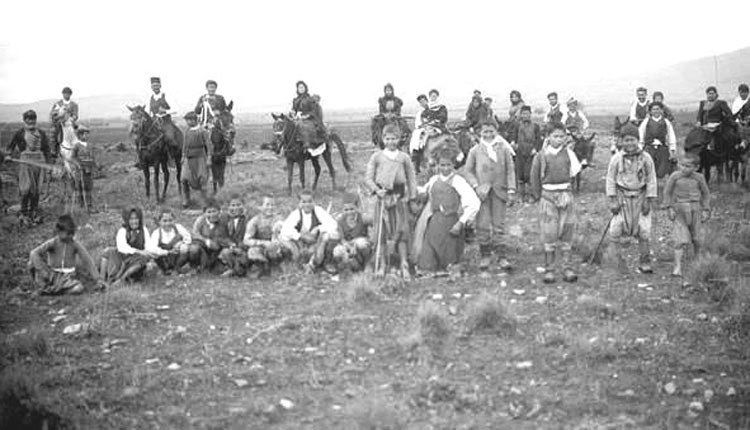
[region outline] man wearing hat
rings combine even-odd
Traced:
[[[33,110],[29,110],[23,113],[24,126],[14,134],[8,148],[12,156],[20,160],[18,171],[18,183],[21,200],[21,219],[34,223],[40,223],[39,204],[41,188],[44,181],[44,172],[41,165],[51,158],[50,148],[47,136],[37,125],[37,113]]]
[[[93,186],[93,172],[95,167],[95,163],[93,149],[88,141],[90,129],[84,125],[79,125],[76,131],[78,139],[73,149],[73,154],[72,158],[75,168],[73,172],[73,183],[78,205],[90,213],[95,213],[92,194]]]
[[[198,101],[194,110],[194,111],[198,116],[200,124],[205,127],[211,127],[213,124],[213,119],[227,109],[227,104],[225,99],[222,95],[216,94],[216,92],[218,85],[215,80],[207,80],[205,85],[207,93],[201,96]]]
[[[177,134],[177,126],[171,121],[171,116],[169,112],[171,108],[166,99],[165,95],[161,90],[161,81],[159,77],[150,77],[152,93],[149,100],[148,107],[148,111],[156,121],[157,125],[164,136],[164,140],[172,147],[179,147],[180,145],[176,138]]]
[[[190,110],[184,117],[188,127],[185,132],[184,137],[182,167],[183,207],[188,207],[191,203],[190,196],[191,188],[199,191],[203,202],[207,200],[206,190],[206,186],[208,182],[209,168],[211,167],[213,152],[213,146],[208,131],[203,128],[198,122],[198,115],[194,112]]]
[[[606,192],[612,214],[609,234],[612,245],[617,247],[618,267],[622,274],[628,274],[628,267],[625,258],[625,250],[629,237],[635,237],[639,243],[640,260],[639,269],[640,273],[652,273],[649,241],[651,236],[651,211],[654,200],[657,196],[657,181],[654,163],[650,155],[642,150],[639,144],[639,129],[629,122],[621,128],[622,151],[615,153],[610,160],[606,177]]]
[[[575,126],[582,132],[589,128],[589,122],[583,112],[578,109],[579,102],[572,96],[567,102],[567,111],[563,113],[561,120],[564,125],[568,128]]]
[[[79,108],[76,102],[71,100],[72,91],[70,87],[64,87],[62,91],[62,98],[53,104],[50,113],[50,122],[52,123],[53,155],[56,156],[59,154],[59,148],[63,140],[63,126],[66,121],[71,120],[74,128],[79,116]]]

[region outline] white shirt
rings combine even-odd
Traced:
[[[639,127],[639,134],[640,138],[639,140],[642,146],[644,143],[645,135],[648,121],[653,120],[658,122],[665,121],[667,128],[667,142],[660,142],[656,138],[654,142],[655,145],[664,144],[668,144],[670,151],[675,151],[677,142],[676,135],[674,131],[673,127],[670,121],[663,116],[657,119],[649,115],[644,120]],[[655,142],[659,142],[658,144]]]
[[[733,101],[731,108],[733,113],[731,114],[736,115],[744,105],[750,101],[750,95],[748,98],[743,100],[740,96],[737,96]]]
[[[545,114],[544,120],[545,124],[550,122],[550,115],[553,109],[555,108],[559,108],[559,110],[563,115],[564,118],[568,112],[567,106],[563,105],[558,102],[555,106],[549,105]]]
[[[582,129],[581,131],[588,129],[589,125],[589,121],[581,110],[577,110],[572,114],[578,116],[582,121]],[[564,125],[571,114],[571,113],[568,109],[563,114],[561,121]]]
[[[123,254],[130,255],[135,254],[138,250],[130,246],[127,242],[127,232],[125,228],[121,227],[118,231],[116,235],[116,247],[117,251]],[[149,233],[146,227],[144,225],[143,230],[144,244],[144,248],[149,239]]]
[[[479,210],[481,203],[473,188],[469,184],[463,176],[453,173],[446,178],[441,175],[433,175],[430,179],[423,187],[420,187],[420,192],[429,192],[433,184],[438,181],[449,182],[452,187],[457,191],[460,197],[462,209],[462,213],[459,219],[464,225],[475,218]]]
[[[147,241],[146,245],[146,249],[150,252],[156,255],[165,255],[170,252],[158,246],[161,238],[161,243],[170,243],[178,233],[182,238],[182,244],[190,244],[192,240],[189,232],[185,227],[180,224],[174,223],[174,229],[169,231],[164,230],[160,227],[154,230]]]
[[[644,102],[640,102],[637,98],[631,105],[630,109],[629,118],[630,121],[633,121],[637,119],[637,115],[636,112],[637,106],[642,106],[640,107],[648,106],[650,102],[647,98]]]
[[[312,223],[312,213],[308,214],[303,213],[300,215],[302,211],[298,209],[294,209],[284,221],[282,225],[279,237],[282,240],[298,241],[302,233],[296,229],[297,224],[302,221],[301,232],[310,232]],[[320,232],[331,236],[335,236],[338,230],[338,224],[334,218],[323,208],[316,205],[313,210],[320,224],[319,226]]]
[[[158,100],[163,98],[165,93],[161,92],[157,94],[152,92],[152,93],[149,99]],[[146,109],[151,115],[155,115],[160,113],[158,112],[152,112],[151,109],[151,105],[150,100],[146,105]]]

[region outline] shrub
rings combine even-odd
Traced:
[[[472,333],[484,331],[506,336],[514,334],[516,330],[516,320],[510,313],[504,304],[496,297],[483,292],[469,306],[467,324],[468,332]]]
[[[376,302],[379,297],[377,284],[367,274],[357,274],[350,279],[347,283],[346,289],[346,293],[349,300],[356,303],[365,304]]]

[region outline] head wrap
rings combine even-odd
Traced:
[[[394,92],[394,88],[392,84],[390,83],[386,83],[384,87],[384,92],[388,89],[389,89],[393,92]]]
[[[63,88],[62,91],[63,94],[72,94],[72,90],[71,88],[66,86],[66,87]]]
[[[218,86],[217,82],[214,80],[207,80],[205,84],[206,88],[207,87],[210,85]]]
[[[129,222],[131,214],[135,213],[139,221],[139,225],[142,229],[143,225],[143,214],[141,209],[136,207],[127,207],[122,211],[123,227],[130,230]]]
[[[566,103],[568,106],[573,105],[577,105],[578,103],[577,99],[574,98],[576,97],[570,97],[567,101]]]
[[[301,80],[297,82],[295,86],[296,86],[298,89],[299,85],[303,85],[305,89],[304,93],[307,94],[309,89],[308,90],[308,85],[303,81]]]
[[[161,83],[160,78],[158,77],[152,77],[151,76],[150,81],[152,84],[155,83]]]

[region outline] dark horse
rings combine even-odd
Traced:
[[[233,101],[230,101],[226,109],[213,118],[213,127],[211,128],[210,137],[213,149],[213,156],[211,162],[211,173],[213,185],[213,193],[217,193],[218,189],[224,186],[227,157],[231,157],[235,153],[234,142],[236,131],[233,121],[233,115],[231,111],[233,107]]]
[[[686,153],[690,153],[697,154],[700,159],[700,167],[699,171],[702,171],[707,182],[709,182],[711,174],[711,168],[716,165],[720,181],[723,176],[724,171],[736,146],[740,144],[741,140],[740,136],[732,123],[723,123],[713,132],[709,131],[701,127],[693,127],[685,138],[684,149]]]
[[[144,106],[140,106],[128,107],[131,112],[131,134],[134,138],[138,155],[139,164],[144,174],[147,199],[150,198],[150,168],[154,167],[154,189],[158,203],[162,203],[165,198],[169,183],[169,176],[168,161],[171,156],[175,164],[179,192],[181,179],[183,135],[179,128],[175,127],[175,139],[174,146],[168,144],[165,140],[164,135],[156,122],[146,111]],[[159,167],[164,175],[164,186],[160,197],[159,190]]]
[[[586,164],[582,164],[582,169],[589,167],[593,167],[593,161],[595,146],[596,133],[592,133],[589,137],[585,137],[583,133],[577,134],[571,134],[572,140],[572,148],[580,163],[586,160]],[[576,192],[580,191],[581,177],[582,171],[575,176],[573,184]]]
[[[343,166],[347,172],[351,172],[351,163],[344,143],[338,134],[334,131],[329,131],[324,144],[325,148],[322,154],[314,156],[307,150],[299,139],[296,125],[293,119],[284,114],[271,114],[274,120],[273,129],[275,138],[274,147],[275,152],[283,154],[287,161],[288,184],[287,190],[291,195],[294,167],[295,163],[299,166],[301,188],[306,188],[305,177],[305,161],[311,159],[315,173],[312,189],[316,189],[321,171],[321,167],[318,158],[321,155],[327,165],[332,181],[332,188],[336,188],[335,170],[333,166],[331,151],[331,142],[335,143],[340,153]]]

